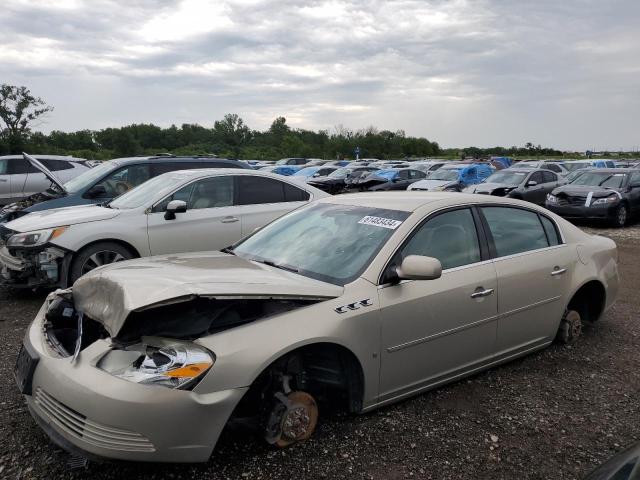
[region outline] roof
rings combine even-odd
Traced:
[[[393,191],[391,192],[370,192],[338,195],[324,198],[318,202],[345,205],[369,207],[411,212],[425,206],[432,205],[436,208],[474,203],[491,203],[520,205],[524,203],[531,208],[536,208],[533,204],[503,197],[497,197],[486,195],[451,192],[405,191]]]

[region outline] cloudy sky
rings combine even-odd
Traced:
[[[330,130],[338,123],[356,129],[371,125],[434,139],[444,146],[522,145],[526,142],[567,149],[640,148],[640,0],[304,0],[2,0],[0,11],[0,83],[25,85],[56,108],[40,129],[78,130],[145,122],[163,125],[193,123],[210,125],[226,113],[239,113],[252,128],[265,129],[276,116],[285,116],[292,127]]]

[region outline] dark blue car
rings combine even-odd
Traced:
[[[207,157],[176,157],[164,155],[159,156],[122,158],[106,161],[63,184],[49,171],[44,171],[51,181],[51,186],[48,190],[30,196],[20,201],[7,205],[0,210],[0,225],[31,212],[79,205],[105,203],[151,178],[170,171],[201,168],[234,168],[251,169],[247,164],[237,161]],[[42,170],[42,164],[37,167]]]

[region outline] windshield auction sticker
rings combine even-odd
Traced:
[[[401,225],[402,221],[385,218],[381,217],[371,216],[366,216],[357,223],[361,224],[381,227],[394,230],[400,225]]]

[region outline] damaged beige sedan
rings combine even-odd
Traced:
[[[224,427],[233,421],[251,426],[270,443],[283,447],[308,438],[328,405],[355,413],[366,412],[548,346],[556,339],[564,343],[575,341],[585,323],[595,322],[614,301],[618,287],[615,243],[606,238],[589,235],[541,207],[503,198],[451,193],[384,192],[326,198],[285,215],[224,252],[192,253],[133,260],[98,268],[77,281],[72,288],[51,294],[28,330],[14,373],[33,417],[54,442],[71,451],[90,456],[141,461],[199,462],[208,460]]]

